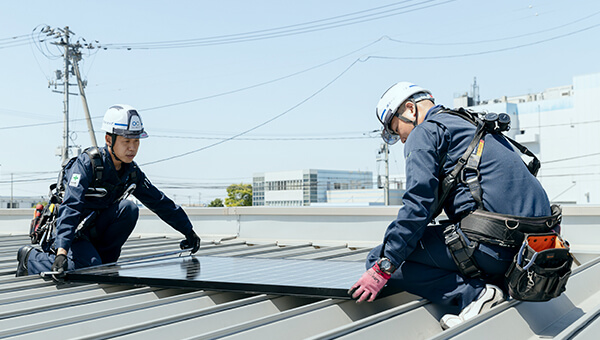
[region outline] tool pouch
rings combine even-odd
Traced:
[[[552,232],[541,234],[526,234],[522,245],[513,262],[506,273],[505,277],[510,296],[514,299],[528,301],[547,301],[558,296],[566,290],[566,284],[571,272],[571,266],[573,261],[568,243],[558,234]]]

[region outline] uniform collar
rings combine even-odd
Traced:
[[[438,104],[429,109],[426,115],[424,120],[427,120],[429,116],[435,114],[444,109],[444,106]]]

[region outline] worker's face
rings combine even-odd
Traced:
[[[126,138],[118,135],[112,148],[113,151],[120,160],[125,163],[131,163],[136,155],[140,144],[140,139],[134,139]],[[107,143],[111,143],[110,139]]]
[[[402,120],[394,115],[390,123],[390,127],[394,132],[400,136],[400,142],[404,143],[415,126],[409,121],[413,121],[416,119],[414,110],[410,110],[414,109],[414,105],[410,101],[407,105],[403,105],[400,109],[404,110],[401,116],[407,119]]]

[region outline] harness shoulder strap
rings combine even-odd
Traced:
[[[104,167],[102,157],[102,155],[97,147],[90,147],[84,151],[90,158],[92,166],[93,172],[93,179],[92,186],[95,187],[102,181],[104,171]]]
[[[435,219],[441,213],[445,201],[449,193],[454,186],[461,173],[479,142],[482,138],[485,132],[483,121],[479,120],[477,123],[477,128],[474,136],[466,151],[459,159],[455,167],[441,182],[439,190],[438,199],[434,206],[435,208],[431,219]]]

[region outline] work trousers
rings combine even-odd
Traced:
[[[73,241],[67,255],[68,263],[68,270],[72,270],[117,261],[120,255],[122,247],[133,231],[139,215],[139,209],[133,202],[126,200],[122,200],[101,211],[91,227]],[[43,252],[36,248],[31,251],[28,260],[28,274],[37,274],[44,271],[50,271],[56,255]]]
[[[404,291],[423,297],[434,303],[444,305],[458,312],[471,303],[485,287],[486,283],[493,283],[503,288],[501,279],[512,261],[517,249],[485,244],[480,244],[474,252],[475,259],[479,267],[486,274],[481,278],[469,278],[462,275],[452,257],[444,241],[443,227],[437,226],[428,226],[422,238],[415,249],[393,274],[384,289],[389,293]],[[380,258],[382,245],[378,245],[368,255],[366,265],[367,269],[372,267]]]

